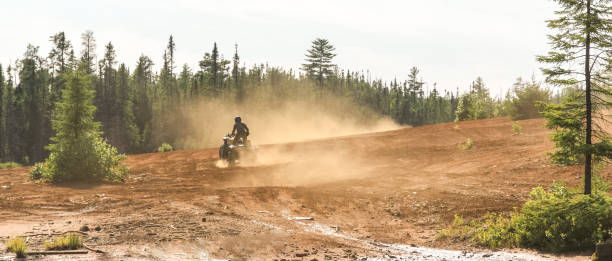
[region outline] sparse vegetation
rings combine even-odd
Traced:
[[[26,243],[24,239],[20,237],[14,237],[8,241],[6,245],[7,247],[7,251],[15,253],[17,258],[22,258],[26,257],[27,253],[27,247]]]
[[[466,143],[462,143],[458,145],[459,148],[465,150],[470,150],[472,148],[473,144],[472,140],[469,138],[467,138],[465,142]]]
[[[52,241],[49,241],[45,242],[45,248],[48,250],[73,250],[82,247],[82,240],[80,236],[75,234],[68,234],[61,237],[57,238]]]
[[[457,131],[458,130],[460,130],[460,126],[458,124],[454,124],[453,129]]]
[[[159,146],[157,151],[160,152],[167,152],[172,151],[174,150],[172,146],[171,145],[167,143],[164,143],[160,146]]]
[[[513,135],[520,135],[522,130],[522,128],[518,122],[516,121],[514,121],[512,125],[512,129]]]
[[[14,162],[2,162],[4,163],[0,163],[0,169],[13,168],[22,166],[21,164]]]

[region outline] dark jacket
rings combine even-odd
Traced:
[[[232,135],[236,134],[234,135],[241,137],[245,137],[249,135],[249,130],[246,124],[245,124],[241,122],[236,122],[238,123],[235,123],[232,131]]]

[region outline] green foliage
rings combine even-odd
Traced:
[[[521,212],[522,216],[516,224],[518,232],[521,236],[521,241],[523,245],[556,252],[560,251],[581,250],[591,248],[597,243],[610,238],[612,234],[612,199],[602,192],[596,192],[590,195],[570,195],[561,185],[550,192],[544,191],[541,187],[537,188],[530,194],[531,200],[525,203]]]
[[[15,237],[7,241],[6,245],[7,247],[7,251],[15,253],[17,258],[25,258],[27,254],[27,247],[26,243],[24,239],[20,237]]]
[[[472,84],[470,92],[462,95],[459,99],[455,115],[456,115],[455,121],[474,120],[490,118],[494,116],[495,106],[493,99],[489,96],[489,91],[486,87],[482,79],[479,77]]]
[[[612,199],[603,191],[596,190],[593,194],[585,195],[578,193],[571,193],[562,183],[556,182],[548,192],[541,187],[534,189],[530,194],[530,199],[524,204],[520,210],[513,213],[508,217],[496,214],[488,214],[482,218],[465,224],[460,217],[456,217],[454,223],[447,229],[441,232],[439,238],[470,239],[477,245],[495,249],[503,247],[530,247],[548,251],[558,252],[591,249],[596,243],[612,239]]]
[[[330,77],[334,73],[333,70],[334,64],[332,64],[332,60],[336,55],[334,52],[335,48],[329,41],[325,39],[317,38],[312,43],[312,47],[307,51],[306,58],[306,63],[302,65],[302,70],[304,70],[309,78],[316,80],[319,85],[319,87],[323,87],[323,82]]]
[[[3,162],[1,163],[0,164],[0,169],[13,168],[22,166],[21,164],[14,162]]]
[[[30,171],[30,179],[33,180],[37,180],[42,178],[44,173],[44,170],[45,168],[43,163],[36,163],[32,169]]]
[[[82,247],[82,240],[80,236],[75,234],[68,234],[61,237],[55,239],[51,241],[48,241],[44,242],[45,248],[48,250],[74,250],[79,248]]]
[[[121,180],[127,172],[127,168],[120,163],[126,156],[117,153],[116,149],[108,144],[100,137],[99,124],[92,119],[95,108],[92,104],[93,92],[87,88],[89,81],[88,76],[82,76],[77,73],[71,73],[66,77],[67,87],[63,92],[63,101],[57,104],[57,109],[53,123],[56,136],[51,139],[54,143],[47,147],[52,152],[46,162],[46,167],[43,171],[43,178],[48,181],[55,182],[74,180],[98,180],[107,179],[113,181]]]
[[[164,143],[160,146],[159,147],[157,151],[160,152],[166,152],[173,151],[173,147],[169,144],[168,143]]]
[[[455,214],[454,217],[453,223],[446,229],[441,230],[436,236],[436,239],[448,239],[448,238],[456,240],[457,239],[462,240],[469,239],[472,234],[472,226],[466,224],[461,216]]]
[[[551,94],[550,90],[541,87],[540,83],[536,82],[534,78],[530,82],[526,82],[519,78],[513,87],[511,95],[507,99],[509,103],[509,114],[513,120],[520,120],[541,117],[539,103],[548,104],[551,98]]]
[[[522,128],[517,121],[514,121],[512,125],[512,129],[513,135],[520,135],[522,130]]]
[[[584,109],[584,113],[577,111],[572,121],[580,122],[580,126],[572,128],[562,127],[564,132],[556,132],[553,138],[557,146],[562,145],[560,152],[552,155],[553,161],[572,164],[578,162],[584,162],[585,170],[585,176],[590,178],[592,162],[604,157],[608,158],[612,157],[612,144],[609,140],[609,135],[604,128],[599,127],[600,122],[608,122],[606,112],[612,105],[610,100],[612,80],[609,76],[612,63],[612,54],[609,50],[612,45],[612,12],[610,12],[610,0],[591,0],[587,1],[565,0],[554,0],[560,5],[560,10],[556,11],[557,18],[548,21],[548,27],[555,31],[549,37],[552,50],[546,55],[537,57],[538,61],[549,64],[548,68],[541,69],[548,83],[568,87],[584,87],[584,95],[579,103],[579,108]],[[591,179],[587,178],[585,188],[585,194],[591,193],[590,187]],[[583,140],[576,132],[584,129],[585,135]],[[579,158],[574,152],[584,152],[584,159]],[[580,140],[581,144],[575,145],[576,141]],[[598,142],[591,146],[592,141]]]
[[[581,101],[579,101],[579,94],[571,94],[563,99],[560,104],[542,104],[543,110],[542,112],[547,121],[546,127],[553,130],[552,139],[558,151],[548,153],[551,159],[552,163],[562,165],[576,165],[584,162],[585,136],[585,132],[583,120],[585,116],[585,110]]]

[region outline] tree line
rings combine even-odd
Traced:
[[[462,117],[469,103],[478,104],[480,99],[485,99],[487,103],[502,103],[492,99],[481,78],[476,81],[471,93],[475,91],[479,96],[468,99],[457,92],[439,91],[434,84],[430,91],[424,89],[425,84],[417,67],[410,68],[407,79],[403,81],[368,80],[363,72],[342,70],[332,63],[335,49],[327,40],[317,39],[312,42],[312,47],[308,52],[301,72],[259,63],[248,68],[242,64],[237,45],[231,60],[223,58],[214,42],[210,52],[206,52],[195,68],[184,64],[179,69],[175,58],[176,46],[174,38],[170,36],[166,47],[163,51],[161,69],[155,71],[152,57],[141,55],[132,67],[117,60],[115,46],[110,42],[104,45],[103,55],[98,59],[96,54],[97,44],[92,31],[81,34],[80,52],[76,55],[74,46],[63,31],[50,37],[51,51],[46,55],[40,53],[38,46],[28,45],[22,58],[5,68],[0,65],[0,161],[13,161],[27,164],[43,161],[49,153],[45,148],[55,134],[52,127],[54,109],[62,99],[61,93],[66,87],[66,75],[78,70],[88,77],[88,88],[94,91],[95,121],[101,122],[101,130],[105,139],[121,153],[137,153],[152,152],[163,143],[176,144],[181,137],[188,135],[187,130],[175,127],[184,123],[187,108],[196,102],[206,98],[221,97],[240,103],[247,99],[266,99],[273,103],[307,88],[315,90],[312,99],[316,101],[329,94],[349,99],[360,107],[391,118],[398,123],[415,126],[451,121],[504,115],[504,112],[483,114],[479,112]]]

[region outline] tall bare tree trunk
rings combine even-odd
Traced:
[[[590,27],[590,14],[591,0],[587,0],[587,7],[586,30],[586,40],[585,49],[586,53],[585,60],[585,70],[586,100],[586,139],[587,149],[585,152],[585,177],[584,194],[591,194],[591,166],[592,162],[591,141],[591,128],[592,130],[591,121],[591,87],[590,64],[590,44],[591,40]]]

